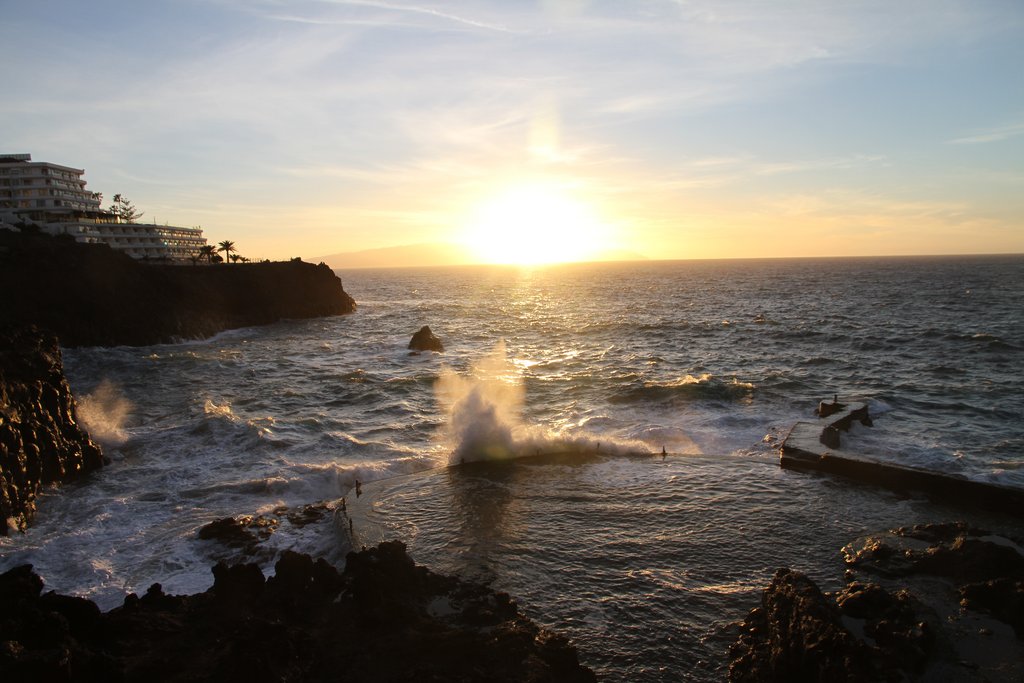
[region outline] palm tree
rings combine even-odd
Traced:
[[[227,240],[218,243],[218,251],[223,251],[225,254],[225,261],[226,263],[231,252],[235,251],[235,246],[233,241]]]
[[[199,253],[201,257],[206,258],[209,263],[213,263],[213,260],[216,255],[216,248],[212,245],[205,245],[200,248]]]

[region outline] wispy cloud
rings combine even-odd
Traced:
[[[948,141],[951,144],[980,144],[996,142],[1019,136],[1024,135],[1024,120],[1010,124],[976,131],[969,135]]]

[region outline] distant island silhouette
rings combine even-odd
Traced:
[[[443,242],[430,242],[347,252],[342,252],[313,257],[308,260],[318,263],[323,262],[333,269],[407,267],[428,267],[474,265],[482,264],[480,260],[469,248],[459,244]],[[636,261],[649,260],[647,256],[628,250],[607,250],[598,254],[594,261]]]

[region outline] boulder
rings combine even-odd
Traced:
[[[414,334],[409,344],[408,348],[415,351],[427,351],[444,352],[444,347],[440,339],[434,335],[429,326],[424,326]]]

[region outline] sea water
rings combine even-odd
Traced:
[[[112,464],[82,482],[45,492],[29,533],[0,540],[0,569],[31,562],[53,590],[89,596],[106,609],[159,580],[170,593],[197,592],[212,585],[210,565],[234,552],[195,536],[201,525],[225,516],[262,513],[345,497],[352,502],[353,535],[341,514],[304,527],[283,523],[257,558],[270,573],[275,551],[290,548],[341,562],[352,545],[392,536],[407,541],[415,560],[510,591],[534,619],[565,632],[581,647],[583,660],[609,680],[721,679],[730,622],[742,618],[777,565],[793,565],[825,583],[839,579],[838,548],[856,535],[892,526],[974,513],[823,477],[778,470],[776,449],[792,422],[809,418],[820,400],[866,401],[876,424],[844,434],[842,447],[886,460],[1024,487],[1024,257],[762,260],[340,271],[359,308],[353,315],[230,331],[209,340],[152,346],[65,350],[65,370],[80,402],[79,417],[102,443]],[[444,341],[445,353],[409,354],[408,340],[425,323]],[[365,498],[353,498],[356,480],[365,483]]]

